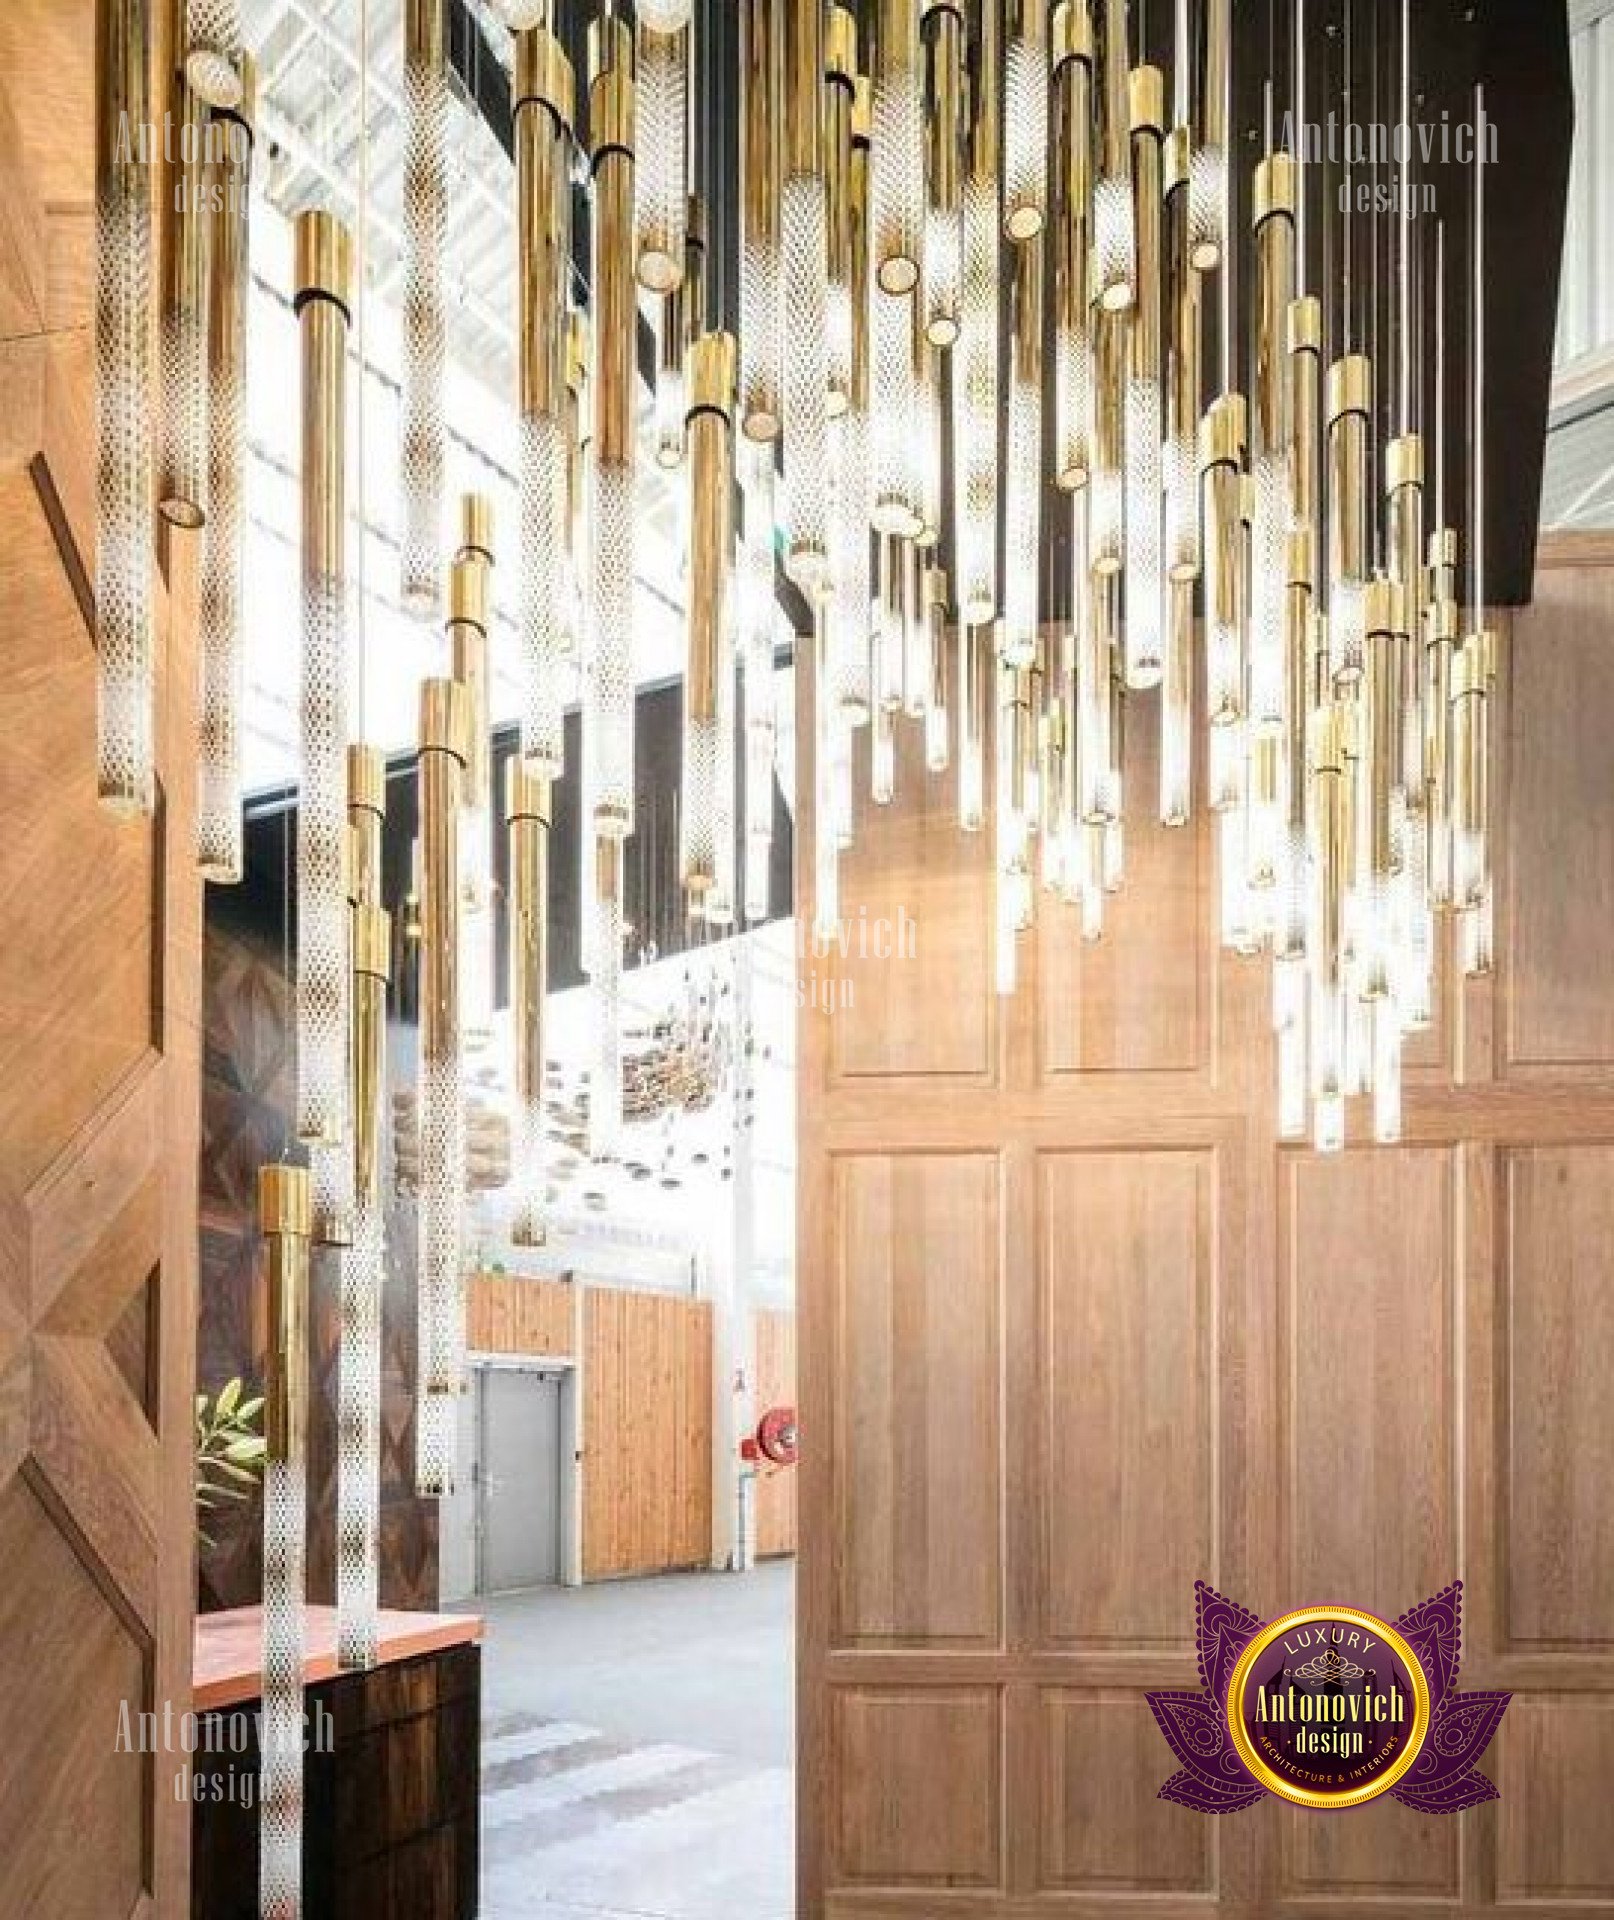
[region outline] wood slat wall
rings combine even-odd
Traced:
[[[709,1303],[653,1293],[590,1288],[585,1296],[583,1572],[587,1580],[709,1565],[712,1539],[712,1311]]]
[[[1068,911],[1044,900],[1016,999],[994,997],[988,954],[991,835],[959,836],[950,782],[928,778],[907,728],[896,807],[861,807],[858,844],[842,866],[842,914],[914,918],[918,956],[885,964],[816,962],[853,1000],[832,1019],[809,1007],[801,1019],[801,1920],[1136,1920],[1349,1920],[1527,1911],[1536,1920],[1614,1913],[1614,1827],[1604,1815],[1614,1756],[1614,1271],[1614,550],[1585,541],[1544,553],[1537,600],[1507,635],[1496,748],[1499,971],[1465,984],[1445,961],[1436,1028],[1412,1051],[1405,1145],[1322,1157],[1276,1144],[1267,968],[1221,951],[1207,830],[1170,833],[1150,824],[1157,701],[1139,701],[1128,725],[1128,880],[1102,944],[1083,946]],[[1191,1584],[1200,1576],[1265,1613],[1329,1597],[1393,1615],[1459,1575],[1466,1581],[1464,1684],[1516,1690],[1487,1767],[1503,1798],[1461,1817],[1426,1819],[1388,1801],[1329,1820],[1270,1804],[1215,1822],[1155,1797],[1174,1763],[1149,1719],[1144,1688],[1197,1686]],[[799,910],[812,905],[812,698],[799,687]]]
[[[93,7],[88,0],[8,0],[0,17],[0,597],[0,883],[7,923],[0,949],[0,1567],[0,1914],[177,1920],[188,1911],[189,1827],[184,1753],[119,1750],[120,1712],[188,1711],[195,1581],[192,1405],[196,1292],[201,909],[194,845],[196,542],[173,537],[159,609],[156,739],[161,794],[154,818],[117,819],[96,802],[95,646],[87,584],[94,574],[93,310]]]
[[[754,1315],[755,1401],[759,1417],[773,1407],[795,1407],[797,1394],[795,1313],[787,1309],[758,1309]],[[756,1485],[756,1552],[762,1559],[794,1555],[797,1545],[797,1468],[771,1468],[761,1464]]]
[[[567,1282],[504,1274],[475,1275],[470,1284],[468,1345],[473,1352],[559,1358],[575,1356],[574,1317],[576,1286]]]

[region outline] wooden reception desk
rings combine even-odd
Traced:
[[[378,1666],[365,1673],[342,1673],[336,1665],[334,1609],[309,1609],[305,1667],[310,1746],[306,1775],[304,1912],[324,1920],[472,1920],[477,1910],[481,1619],[470,1615],[383,1612]],[[258,1905],[258,1713],[261,1706],[261,1612],[251,1608],[200,1617],[195,1628],[194,1699],[200,1738],[193,1768],[193,1920],[256,1920]]]

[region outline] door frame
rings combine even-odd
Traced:
[[[477,1598],[482,1596],[482,1459],[485,1423],[479,1376],[494,1371],[516,1372],[558,1378],[560,1391],[559,1585],[566,1587],[582,1586],[582,1465],[583,1419],[581,1369],[572,1356],[545,1356],[473,1351],[466,1356],[467,1371],[478,1373],[478,1476],[476,1485],[474,1559]]]

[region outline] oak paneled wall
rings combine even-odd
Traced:
[[[584,1303],[583,1575],[588,1580],[710,1565],[712,1538],[712,1311],[709,1303],[649,1292],[589,1288]]]
[[[904,750],[897,805],[871,809],[841,872],[846,955],[814,956],[821,989],[800,1027],[800,1920],[1095,1920],[1115,1914],[1162,1920],[1614,1915],[1614,1845],[1604,1807],[1614,1751],[1614,1073],[1614,551],[1546,545],[1537,605],[1504,624],[1504,699],[1495,730],[1500,968],[1492,980],[1462,981],[1443,952],[1434,1030],[1410,1050],[1405,1144],[1326,1157],[1276,1144],[1267,970],[1214,947],[1215,864],[1207,830],[1128,829],[1129,877],[1100,946],[1082,947],[1066,911],[1046,905],[1013,1001],[991,991],[987,835],[958,835],[953,787]],[[1192,1582],[1201,1577],[1265,1613],[1325,1598],[1393,1614],[1459,1576],[1465,1581],[1464,1683],[1517,1695],[1487,1764],[1502,1802],[1442,1821],[1387,1803],[1328,1820],[1267,1804],[1216,1822],[1157,1799],[1173,1764],[1142,1699],[1148,1686],[1196,1686]],[[798,901],[812,906],[811,725],[801,727]],[[1128,790],[1151,791],[1153,701],[1128,724]],[[881,917],[906,930],[888,961],[863,958],[858,928]],[[797,713],[813,712],[805,665]]]
[[[758,1309],[753,1316],[755,1403],[760,1415],[776,1407],[796,1407],[798,1399],[795,1313],[790,1309]],[[797,1467],[770,1469],[763,1467],[755,1484],[757,1556],[771,1558],[793,1555],[797,1547]]]
[[[189,1821],[183,1752],[118,1750],[119,1715],[189,1711],[195,1574],[193,1411],[202,895],[194,855],[196,540],[175,533],[157,589],[155,740],[160,794],[152,817],[119,818],[97,803],[92,365],[95,9],[89,0],[8,0],[0,14],[0,723],[0,890],[7,907],[0,957],[0,1677],[0,1913],[38,1920],[178,1920],[188,1910]]]

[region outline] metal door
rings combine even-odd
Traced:
[[[481,1534],[480,1589],[485,1593],[557,1583],[561,1572],[561,1487],[562,1383],[559,1375],[490,1367],[482,1372],[480,1479]]]

